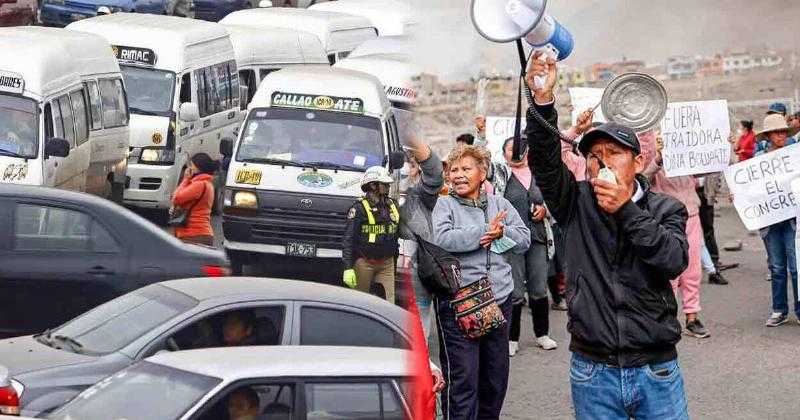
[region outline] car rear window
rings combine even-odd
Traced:
[[[79,347],[71,346],[77,351],[90,354],[107,354],[118,350],[172,318],[196,306],[198,301],[170,288],[159,285],[151,285],[117,298],[97,307],[74,319],[48,334],[53,337],[64,336],[79,343]]]
[[[379,320],[352,312],[329,308],[308,306],[301,309],[300,345],[330,346],[357,346],[410,349],[409,343],[399,334]]]

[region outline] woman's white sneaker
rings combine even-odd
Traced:
[[[519,346],[518,342],[513,341],[509,341],[509,353],[510,357],[513,357],[517,352],[519,348]]]
[[[544,336],[536,338],[536,345],[541,348],[545,350],[552,350],[557,348],[558,347],[557,343],[548,336]]]

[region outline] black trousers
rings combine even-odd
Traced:
[[[719,250],[715,235],[714,222],[714,206],[707,202],[704,192],[704,188],[702,186],[696,190],[700,199],[699,216],[703,233],[704,241],[715,266],[719,266]]]
[[[533,324],[534,336],[538,338],[549,334],[549,299],[546,297],[539,299],[528,298]],[[524,302],[517,305],[513,305],[512,312],[512,316],[510,328],[510,341],[519,341],[521,333],[521,320]]]
[[[448,301],[437,299],[435,303],[440,345],[440,362],[446,385],[441,394],[442,411],[445,420],[490,420],[499,419],[507,389],[510,363],[508,350],[509,330],[512,308],[511,299],[507,298],[500,306],[507,321],[504,325],[477,340],[470,340],[463,336],[455,320],[455,314]]]

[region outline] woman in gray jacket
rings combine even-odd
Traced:
[[[511,266],[501,254],[507,252],[524,253],[530,245],[531,233],[513,206],[503,197],[487,194],[480,189],[486,179],[489,161],[488,153],[485,149],[472,146],[459,146],[448,157],[449,177],[452,188],[449,196],[439,198],[433,212],[434,243],[453,254],[460,261],[462,287],[469,285],[488,275],[497,302],[507,320],[511,319],[511,293],[514,288]],[[440,340],[440,360],[447,383],[442,396],[442,409],[447,419],[499,419],[508,383],[509,365],[509,322],[475,340],[466,338],[459,328],[449,300],[437,299],[435,304]]]

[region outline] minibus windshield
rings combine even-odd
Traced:
[[[253,110],[249,115],[242,134],[237,156],[237,161],[277,164],[285,163],[289,165],[357,171],[364,171],[371,166],[382,165],[385,154],[380,120],[376,118],[360,115],[326,111],[278,108],[263,108]]]
[[[36,158],[38,150],[38,136],[37,103],[31,99],[0,94],[0,156],[11,156],[29,158]]]
[[[120,66],[123,76],[128,99],[130,112],[134,114],[145,115],[170,116],[173,106],[173,97],[175,86],[175,74],[167,71],[131,66]]]

